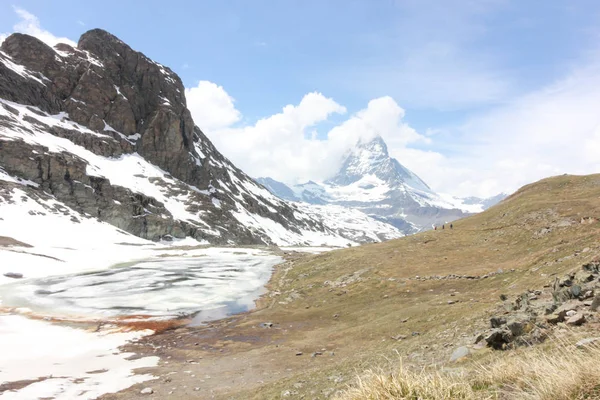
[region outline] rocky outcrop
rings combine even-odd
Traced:
[[[580,270],[555,279],[551,284],[546,285],[545,290],[532,290],[520,295],[511,302],[505,295],[501,314],[494,316],[490,319],[490,329],[477,336],[476,343],[484,342],[489,347],[499,350],[503,350],[525,345],[529,345],[543,342],[557,326],[563,326],[577,327],[591,321],[600,322],[599,308],[600,304],[600,258],[595,258],[581,266]]]

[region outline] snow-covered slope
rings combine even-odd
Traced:
[[[334,205],[317,205],[305,203],[297,203],[297,206],[306,214],[318,220],[338,234],[359,243],[384,241],[405,236],[400,230],[388,223],[379,220],[369,216],[360,210],[342,206]]]
[[[195,124],[186,105],[183,86],[179,77],[168,68],[133,50],[117,38],[102,30],[93,30],[83,34],[76,49],[63,43],[51,48],[33,37],[16,33],[7,37],[0,49],[0,188],[12,202],[15,194],[46,199],[78,213],[78,220],[99,220],[138,237],[155,241],[189,238],[211,244],[236,244],[319,245],[342,246],[362,240],[371,241],[379,237],[396,237],[400,234],[358,213],[343,230],[337,217],[305,211],[301,206],[281,200],[236,167],[218,151]],[[52,234],[51,226],[45,225],[47,236]],[[358,220],[366,222],[364,228],[356,224]],[[27,183],[16,188],[14,183]]]
[[[482,210],[494,202],[496,198],[478,202],[475,198],[461,199],[448,195],[436,193],[420,178],[389,155],[386,144],[380,136],[368,141],[358,143],[355,148],[348,152],[340,169],[336,175],[324,182],[318,183],[312,181],[305,184],[287,186],[270,178],[260,178],[256,180],[279,196],[289,200],[321,205],[334,204],[362,211],[370,216],[393,225],[406,234],[429,228],[436,224],[442,224]]]

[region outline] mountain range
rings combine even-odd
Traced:
[[[256,180],[277,196],[288,201],[309,203],[315,205],[336,205],[359,210],[379,220],[393,225],[405,234],[410,234],[452,221],[485,210],[507,196],[502,194],[486,199],[471,197],[463,199],[434,192],[421,178],[390,156],[385,141],[379,135],[369,140],[360,141],[347,153],[339,170],[332,178],[319,183],[311,181],[302,184],[288,185],[268,177],[259,178]]]
[[[201,243],[222,244],[330,245],[341,246],[402,236],[400,231],[357,210],[342,210],[339,205],[312,207],[280,199],[258,184],[221,154],[195,123],[186,105],[185,92],[181,79],[170,69],[148,58],[106,31],[95,29],[83,34],[75,48],[64,43],[51,47],[34,37],[16,33],[6,38],[0,48],[0,210],[9,210],[14,205],[29,210],[18,223],[35,231],[49,215],[72,226],[85,222],[91,241],[109,226],[116,238],[131,235],[156,241],[192,238]],[[0,235],[9,235],[16,230],[5,222],[0,228]],[[46,233],[68,236],[70,229]]]

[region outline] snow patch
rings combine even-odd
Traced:
[[[134,360],[126,360],[134,354],[119,352],[118,347],[153,332],[148,330],[144,331],[120,332],[116,330],[96,332],[55,325],[42,321],[31,320],[19,315],[0,315],[0,382],[45,379],[39,382],[33,383],[15,391],[6,391],[0,394],[1,400],[25,400],[39,398],[74,399],[94,399],[106,393],[113,393],[129,387],[156,378],[148,374],[136,375],[132,371],[138,368],[154,367],[158,364],[158,357],[145,357]]]

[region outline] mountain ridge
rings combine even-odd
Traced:
[[[15,201],[13,194],[16,187],[36,198],[36,192],[45,192],[79,215],[75,218],[95,218],[142,238],[154,240],[191,237],[202,242],[217,244],[327,244],[344,246],[360,235],[355,227],[329,229],[326,222],[338,223],[323,215],[317,217],[305,213],[297,206],[280,200],[255,182],[220,153],[194,122],[186,105],[185,92],[181,79],[172,70],[134,50],[115,36],[99,28],[83,33],[76,48],[63,43],[52,47],[31,36],[12,33],[0,46],[0,161],[4,201]],[[397,237],[402,234],[386,227],[387,234]],[[369,237],[375,238],[379,232],[370,232]]]

